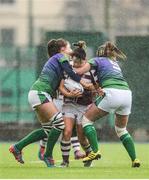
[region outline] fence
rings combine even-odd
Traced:
[[[126,52],[127,57],[127,61],[122,63],[124,74],[128,82],[133,93],[132,113],[131,113],[129,125],[130,126],[135,129],[138,128],[143,128],[149,130],[149,99],[148,101],[149,93],[149,76],[148,78],[149,70],[149,36],[128,36],[122,37],[124,36],[121,36],[117,37],[117,45],[122,48],[124,52]]]
[[[0,47],[0,122],[12,122],[25,121],[29,121],[27,122],[33,121],[34,117],[32,111],[31,113],[30,108],[27,101],[27,93],[31,85],[35,79],[35,75],[36,71],[35,67],[36,61],[36,50],[31,48],[22,48],[12,47],[14,48],[6,47]]]

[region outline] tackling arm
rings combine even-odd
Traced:
[[[87,72],[91,69],[91,65],[89,63],[85,63],[85,65],[79,68],[76,68],[75,71],[76,73],[81,75]]]

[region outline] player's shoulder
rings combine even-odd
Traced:
[[[96,66],[98,59],[98,57],[92,57],[94,58],[90,58],[88,61],[88,63],[92,66]]]
[[[56,56],[61,63],[66,62],[64,61],[69,61],[69,57],[65,54],[61,53],[57,53]]]

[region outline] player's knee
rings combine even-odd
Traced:
[[[82,122],[82,126],[84,127],[88,125],[92,125],[93,123],[93,122],[89,120],[89,119],[84,116],[83,115]]]
[[[54,129],[57,129],[61,131],[64,130],[64,126],[65,127],[62,113],[59,112],[51,118],[52,122],[51,120],[52,124],[52,126],[56,128]]]
[[[115,126],[115,130],[117,135],[119,138],[123,135],[128,133],[127,129],[125,128],[127,127],[122,128]]]

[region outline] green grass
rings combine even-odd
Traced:
[[[100,145],[102,154],[102,159],[94,161],[94,166],[91,168],[84,168],[81,160],[73,160],[73,152],[71,152],[70,161],[70,168],[47,168],[43,162],[39,161],[37,155],[38,149],[38,145],[36,144],[31,145],[25,148],[23,152],[23,156],[26,164],[22,165],[15,161],[13,156],[8,152],[8,149],[10,144],[6,143],[1,143],[0,148],[0,178],[5,179],[24,179],[54,179],[108,179],[145,179],[149,178],[149,144],[136,144],[137,153],[139,158],[141,161],[141,168],[131,168],[131,162],[126,152],[121,144],[117,143],[103,143]],[[57,166],[61,161],[61,154],[59,144],[54,148],[54,155]]]

